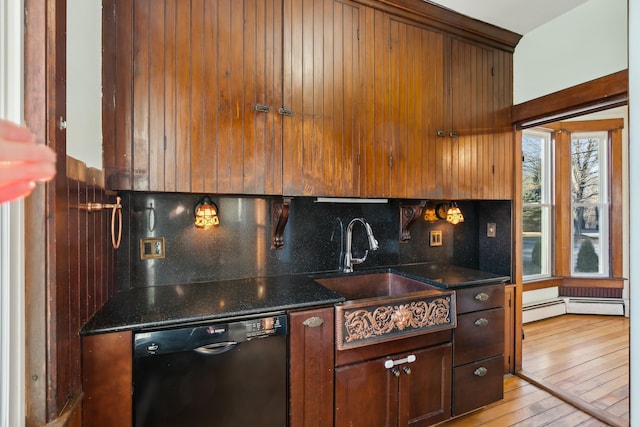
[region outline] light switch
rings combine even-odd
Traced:
[[[496,236],[496,223],[488,223],[487,226],[487,237],[491,238],[495,238]]]
[[[430,234],[430,246],[434,247],[435,246],[442,246],[442,231],[440,230],[431,230],[429,236]]]

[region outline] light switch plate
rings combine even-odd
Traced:
[[[442,231],[440,230],[433,230],[429,232],[430,240],[429,242],[431,247],[438,246],[442,246],[443,241],[442,240]]]
[[[144,260],[147,259],[154,259],[165,258],[165,240],[162,236],[157,238],[140,238],[140,259]]]
[[[487,237],[491,238],[495,238],[496,236],[496,223],[488,223],[487,226]]]

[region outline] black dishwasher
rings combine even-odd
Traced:
[[[217,427],[287,427],[287,328],[286,315],[278,313],[249,319],[233,320],[223,323],[199,324],[181,328],[139,332],[134,335],[134,390],[134,427],[162,426]]]

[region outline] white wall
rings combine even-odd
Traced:
[[[516,48],[514,55],[514,105],[613,73],[627,68],[627,0],[591,0],[544,25],[524,35]]]
[[[102,11],[101,0],[67,0],[67,154],[72,157],[98,169],[102,169],[102,97],[101,68],[102,52],[101,37]]]

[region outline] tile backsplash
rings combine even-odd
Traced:
[[[252,277],[338,271],[342,268],[346,227],[352,218],[361,217],[368,221],[380,246],[379,251],[369,252],[366,262],[355,266],[353,270],[420,262],[441,262],[511,276],[511,201],[458,201],[466,221],[455,226],[442,221],[430,223],[419,217],[411,227],[411,239],[405,243],[399,243],[400,219],[400,200],[389,199],[386,203],[319,203],[315,198],[303,197],[292,198],[288,221],[284,233],[284,247],[271,250],[271,197],[211,196],[219,210],[220,225],[210,230],[196,229],[193,224],[194,208],[202,196],[194,194],[126,192],[120,194],[123,198],[124,228],[123,241],[117,256],[118,289]],[[164,238],[165,258],[140,259],[140,241],[144,238]],[[364,227],[357,223],[353,229],[353,255],[360,258],[368,247]],[[442,246],[429,246],[430,230],[441,230]],[[487,223],[496,223],[496,238],[487,238]]]

